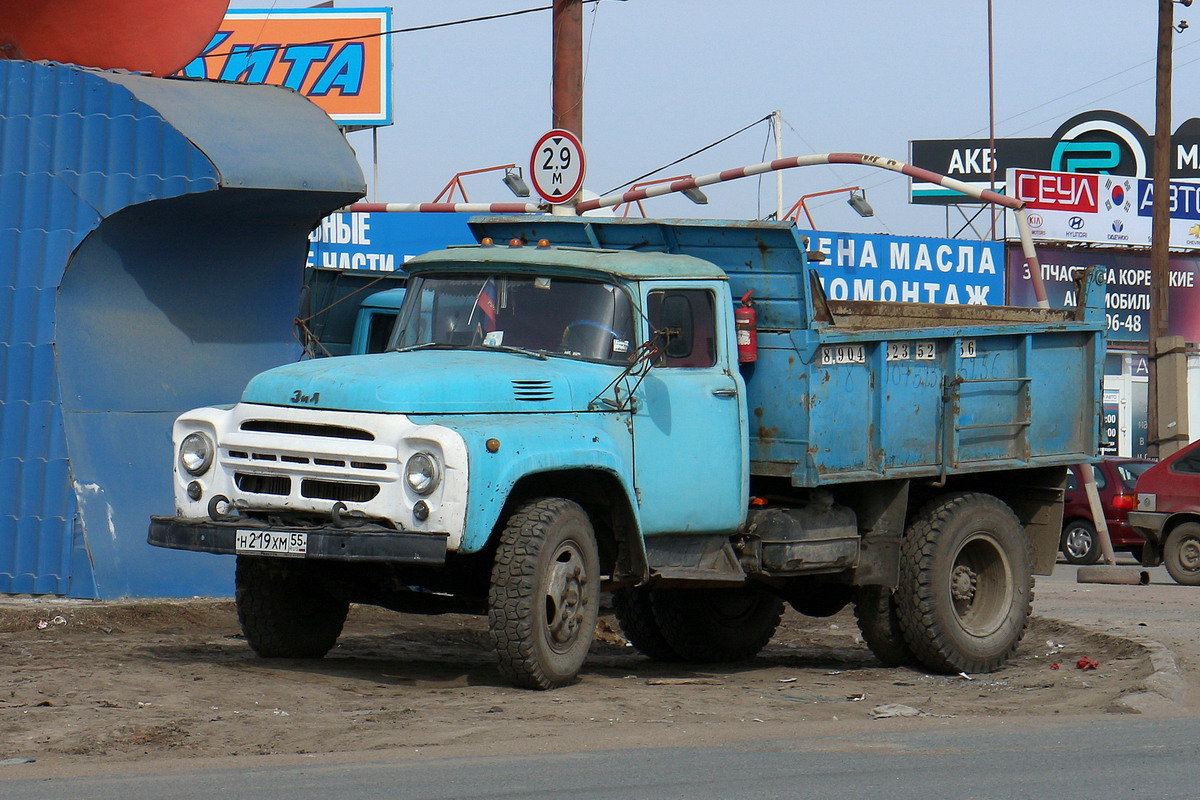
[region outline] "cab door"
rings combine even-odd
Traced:
[[[735,366],[731,303],[717,299],[728,297],[721,284],[695,282],[683,287],[651,286],[642,297],[648,340],[654,341],[658,350],[652,366],[638,387],[633,418],[635,479],[643,533],[732,532],[742,524],[748,500],[748,454],[745,385]]]

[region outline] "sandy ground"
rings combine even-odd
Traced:
[[[602,618],[591,654],[578,684],[546,693],[507,687],[495,672],[481,617],[412,617],[367,607],[354,607],[338,647],[323,661],[264,660],[252,655],[241,636],[231,602],[218,600],[108,603],[11,598],[0,599],[0,758],[54,763],[267,754],[301,754],[568,737],[580,742],[618,726],[636,739],[669,742],[683,730],[713,734],[757,724],[844,721],[870,724],[894,703],[930,717],[1121,713],[1134,711],[1122,700],[1140,691],[1156,666],[1145,645],[1036,615],[1015,661],[994,674],[958,677],[881,667],[862,643],[849,610],[829,619],[810,619],[789,612],[777,636],[758,658],[743,664],[695,667],[651,663],[626,644],[610,616]],[[1075,613],[1104,605],[1105,598],[1080,589]],[[1071,596],[1071,585],[1058,578],[1058,599]],[[1076,668],[1083,657],[1099,664],[1094,670]],[[1104,587],[1101,591],[1131,592],[1132,587]]]

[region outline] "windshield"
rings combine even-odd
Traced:
[[[592,360],[626,362],[633,351],[634,316],[628,294],[613,284],[564,278],[481,274],[445,276],[421,276],[412,278],[391,343],[392,349],[434,345],[467,348],[510,347]]]

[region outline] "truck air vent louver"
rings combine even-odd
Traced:
[[[247,431],[323,437],[332,438],[374,441],[374,436],[370,431],[335,425],[306,423],[290,421],[272,420],[246,420],[240,425],[242,431]]]
[[[289,477],[242,473],[238,472],[235,476],[235,482],[240,491],[250,493],[286,496],[290,493],[291,481]]]
[[[512,383],[515,399],[519,401],[539,402],[553,400],[554,396],[550,381],[542,380],[513,380]]]
[[[374,499],[381,489],[378,485],[370,484],[358,484],[306,479],[301,482],[301,493],[305,498],[352,502],[366,502]]]

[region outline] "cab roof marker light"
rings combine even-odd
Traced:
[[[509,241],[509,247],[522,247],[525,243],[519,238],[514,238]]]
[[[537,245],[538,248],[549,248],[550,244],[549,240],[544,238],[538,240]]]
[[[494,246],[494,240],[490,237],[483,237],[480,242],[481,246]]]

